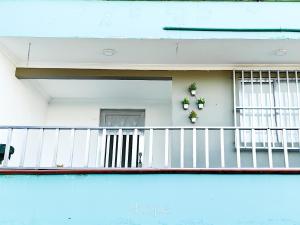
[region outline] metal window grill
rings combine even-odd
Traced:
[[[235,126],[246,127],[268,127],[272,128],[281,127],[300,127],[300,107],[299,78],[299,71],[272,71],[242,70],[233,72],[234,100],[234,120]],[[300,136],[299,131],[295,130],[296,131],[290,131],[287,135],[287,143],[289,148],[294,148],[299,149],[299,144]],[[256,146],[259,148],[267,148],[267,131],[256,131]],[[252,146],[252,140],[251,131],[241,131],[240,140],[241,147],[247,148]],[[282,138],[283,134],[279,131],[273,131],[271,135],[272,143],[272,148],[282,148],[283,142]]]

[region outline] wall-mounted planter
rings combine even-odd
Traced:
[[[183,109],[186,110],[189,108],[189,104],[183,104]]]
[[[198,104],[198,107],[199,109],[203,109],[204,108],[204,104]]]
[[[196,123],[197,119],[195,116],[194,118],[190,118],[190,119],[192,123]]]
[[[191,90],[190,92],[192,96],[195,96],[196,94],[196,90]]]

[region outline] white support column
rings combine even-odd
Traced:
[[[236,146],[237,162],[237,167],[240,168],[241,168],[241,164],[240,149],[240,133],[239,133],[240,131],[237,127],[235,130],[235,135],[236,139],[235,143],[236,141]]]
[[[256,149],[256,134],[255,129],[251,129],[252,139],[252,151],[253,167],[256,168],[257,168],[257,164]]]
[[[153,159],[153,130],[152,127],[149,131],[149,160],[148,158],[149,162],[149,167],[152,167]]]
[[[107,136],[106,133],[106,129],[103,129],[102,134],[101,148],[100,159],[100,167],[102,167],[102,169],[105,165],[105,160],[106,144],[106,140]]]
[[[24,164],[26,152],[27,147],[28,133],[28,129],[25,129],[25,132],[23,141],[22,146],[22,150],[21,154],[20,161],[19,165],[21,168],[24,167]]]
[[[221,159],[221,167],[224,168],[225,166],[225,160],[224,145],[224,130],[222,127],[220,130],[220,143]]]
[[[129,156],[129,136],[130,135],[126,134],[126,138],[125,149],[125,168],[128,168]]]
[[[52,166],[55,167],[57,167],[57,159],[59,147],[59,139],[60,131],[59,129],[55,129],[55,137],[54,152],[52,162]]]
[[[192,146],[193,150],[193,168],[196,168],[197,166],[197,147],[196,147],[197,145],[196,128],[193,128],[193,134],[192,132],[193,138],[193,148]]]
[[[208,168],[209,168],[209,133],[207,128],[205,128],[205,167]]]
[[[118,148],[117,153],[117,167],[120,168],[121,168],[122,155],[123,139],[123,134],[122,129],[119,129],[118,132],[118,146],[117,150]]]
[[[136,164],[137,158],[137,136],[138,132],[137,129],[134,129],[133,137],[132,152],[132,160],[131,167],[133,168],[137,167],[137,162]]]
[[[165,129],[165,167],[168,168],[169,166],[169,129]]]
[[[289,168],[289,160],[288,155],[287,140],[286,129],[283,129],[283,138],[282,136],[283,141],[284,155],[285,167],[288,168]]]
[[[184,168],[184,130],[182,127],[180,130],[180,167],[183,168]]]
[[[72,168],[73,164],[74,148],[75,140],[75,129],[71,129],[70,134],[70,156],[69,163],[71,168]]]
[[[97,141],[96,156],[96,160],[95,165],[97,169],[101,163],[100,164],[101,158],[100,160],[101,150],[101,143],[102,145],[101,141],[101,137],[100,133],[101,134],[100,130],[97,130]]]
[[[44,128],[40,129],[40,145],[38,149],[36,163],[36,168],[39,168],[40,166],[41,159],[42,155],[43,146],[44,138],[44,129],[42,129]]]
[[[90,144],[90,138],[91,130],[89,129],[87,129],[86,139],[85,150],[85,162],[84,167],[88,167],[89,165],[89,160]]]
[[[7,167],[8,165],[9,156],[11,144],[12,135],[13,129],[8,129],[7,132],[7,136],[5,150],[3,162],[3,167]]]
[[[269,167],[272,168],[273,168],[273,159],[272,152],[271,137],[271,130],[269,129],[267,129],[268,145],[268,151]]]

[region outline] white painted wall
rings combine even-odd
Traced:
[[[0,51],[0,101],[1,105],[0,110],[0,125],[32,125],[43,124],[45,118],[47,107],[47,98],[34,88],[27,82],[23,80],[20,80],[15,77],[15,67],[11,61],[3,54]]]

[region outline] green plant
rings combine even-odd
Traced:
[[[182,101],[182,104],[190,104],[189,99],[188,98],[184,98]]]
[[[197,100],[197,104],[203,104],[204,105],[206,101],[205,98],[202,97]]]
[[[192,119],[193,118],[197,118],[197,113],[195,111],[191,111],[190,115],[189,113],[189,118]]]
[[[189,91],[196,90],[197,90],[197,86],[195,82],[193,83],[189,86]]]

